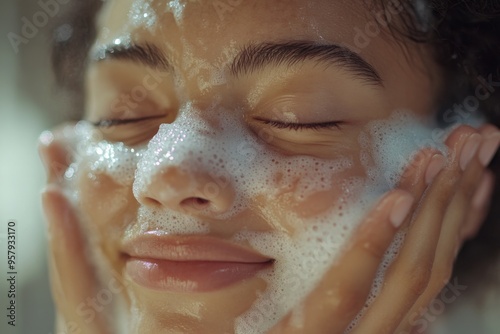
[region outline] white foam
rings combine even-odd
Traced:
[[[121,185],[131,186],[133,181],[137,163],[139,159],[143,154],[145,147],[137,147],[131,148],[120,142],[116,143],[102,140],[99,134],[90,123],[81,121],[77,126],[78,144],[77,153],[79,160],[84,159],[91,162],[90,169],[90,174],[100,174],[104,173],[111,177],[116,182]],[[90,177],[95,179],[95,176]]]
[[[167,11],[172,12],[173,15],[176,22],[178,26],[181,26],[183,22],[183,18],[185,6],[186,6],[185,1],[186,0],[172,0],[167,3]]]
[[[152,0],[136,0],[132,5],[129,14],[129,20],[128,22],[134,26],[142,26],[149,29],[153,28],[157,21],[157,14],[155,9],[152,4]]]

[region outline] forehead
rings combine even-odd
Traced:
[[[110,0],[100,16],[99,43],[109,43],[118,38],[129,38],[164,44],[166,48],[188,48],[209,58],[217,57],[223,52],[228,52],[229,47],[256,41],[288,40],[292,39],[313,40],[354,46],[356,31],[354,27],[363,27],[370,16],[367,6],[360,1],[302,0],[187,0]]]
[[[300,40],[340,45],[355,52],[376,69],[382,79],[392,106],[427,109],[433,102],[435,93],[440,87],[439,72],[427,46],[401,42],[388,32],[387,25],[397,24],[403,8],[388,4],[385,11],[375,5],[373,0],[348,1],[342,0],[108,0],[99,17],[97,46],[130,41],[136,43],[150,43],[160,48],[188,82],[194,78],[218,77],[220,70],[232,62],[242,47],[252,43]]]

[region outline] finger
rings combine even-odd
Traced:
[[[74,124],[69,123],[58,127],[52,131],[45,131],[39,136],[38,149],[39,153],[47,173],[47,183],[61,183],[64,179],[64,174],[72,161],[75,153],[73,140],[74,134]]]
[[[500,130],[496,127],[492,125],[488,124],[488,125],[483,126],[480,130],[484,138],[484,140],[480,148],[478,157],[480,161],[483,166],[488,166],[498,150],[500,143]]]
[[[469,136],[462,150],[461,155],[473,155],[466,169],[462,174],[459,186],[456,191],[446,213],[438,244],[431,278],[426,292],[421,295],[414,308],[410,313],[414,313],[418,310],[427,306],[449,280],[451,275],[454,260],[463,240],[462,234],[462,230],[468,226],[473,226],[477,229],[486,212],[483,207],[492,187],[490,178],[486,176],[484,168],[489,162],[481,158],[482,154],[484,159],[485,149],[481,154],[481,148],[486,147],[486,157],[491,158],[491,150],[496,148],[491,146],[490,134],[497,131],[495,127],[491,126],[484,126],[479,130],[483,139],[480,145],[471,145],[470,143],[474,136]],[[479,207],[483,208],[483,213],[473,209]],[[469,217],[471,212],[475,212],[475,216]],[[467,149],[472,149],[472,152],[466,152]],[[474,220],[470,223],[468,219]],[[480,203],[474,204],[475,201]]]
[[[462,174],[459,186],[453,197],[445,217],[444,224],[439,244],[436,262],[437,266],[443,266],[453,261],[456,253],[462,242],[462,230],[467,229],[469,225],[477,225],[477,217],[470,217],[470,213],[473,208],[473,199],[478,191],[481,190],[479,197],[484,196],[489,184],[485,181],[481,182],[484,178],[485,168],[492,156],[492,152],[496,151],[498,142],[492,143],[496,146],[492,146],[491,137],[498,131],[494,126],[486,125],[479,129],[482,139],[476,149],[469,152],[465,152],[468,144],[470,150],[473,146],[469,145],[474,136],[469,137],[463,149],[462,155],[473,155],[467,167]],[[470,222],[469,217],[473,219]],[[484,199],[478,198],[482,201]]]
[[[486,170],[483,175],[478,187],[471,201],[471,207],[467,215],[466,222],[460,232],[460,238],[462,242],[475,237],[479,230],[488,213],[495,182],[495,178],[493,173],[487,170]]]
[[[487,171],[482,176],[481,182],[472,198],[471,205],[471,209],[467,215],[464,226],[461,227],[460,236],[461,241],[472,237],[477,232],[487,213],[487,207],[489,207],[489,199],[493,190],[494,180],[493,174]],[[480,131],[484,139],[478,153],[478,159],[482,166],[487,167],[498,149],[500,142],[500,131],[494,126],[488,124],[481,127]]]
[[[410,162],[405,168],[405,170],[398,183],[397,188],[406,190],[412,194],[416,198],[420,198],[426,188],[433,180],[439,172],[443,169],[446,164],[446,159],[441,152],[431,148],[425,148],[416,152],[416,153],[412,158]]]
[[[471,224],[469,220],[474,194],[478,192],[485,172],[484,166],[487,166],[490,160],[497,148],[498,142],[495,135],[499,133],[498,129],[491,125],[487,124],[482,126],[479,130],[482,140],[478,145],[470,145],[471,141],[474,141],[473,136],[469,136],[462,150],[461,159],[465,155],[472,156],[466,168],[462,174],[459,186],[453,197],[445,217],[443,232],[441,234],[444,246],[450,244],[452,237],[458,240],[460,246],[462,240],[461,235],[461,231],[465,229]],[[489,184],[484,184],[482,188],[484,192]],[[477,216],[471,220],[477,222]],[[469,152],[465,152],[468,145]],[[493,137],[494,142],[490,141]],[[444,253],[440,251],[439,255]],[[476,150],[471,148],[477,147]],[[444,250],[444,248],[439,249]]]
[[[435,177],[434,181],[427,189],[419,206],[400,253],[387,272],[385,283],[379,295],[364,316],[359,326],[355,329],[355,333],[365,333],[370,332],[391,333],[397,328],[419,297],[426,289],[430,279],[437,246],[446,210],[458,185],[459,165],[461,160],[464,165],[466,159],[460,159],[460,155],[456,153],[461,151],[468,137],[475,131],[471,128],[463,128],[455,132],[455,140],[453,149],[449,152],[451,163]]]
[[[471,174],[470,172],[474,171],[472,177],[469,175],[467,182],[461,182],[454,195],[443,220],[443,225],[441,229],[439,240],[436,248],[434,261],[429,282],[427,286],[402,322],[402,325],[409,326],[419,324],[418,319],[426,312],[427,307],[449,281],[453,268],[453,263],[461,243],[460,238],[460,229],[464,224],[465,218],[470,209],[470,197],[469,193],[472,189],[470,180],[477,180],[477,169],[481,170],[482,166],[477,161],[472,163],[464,173],[462,181],[467,178],[466,174]],[[474,187],[477,187],[477,181],[474,182]]]
[[[43,206],[48,223],[49,241],[49,263],[51,275],[52,288],[57,308],[63,318],[67,328],[73,328],[73,331],[79,329],[81,333],[108,333],[104,315],[97,312],[85,312],[86,301],[96,295],[97,289],[96,279],[93,273],[93,269],[87,258],[85,244],[79,230],[76,217],[69,204],[59,188],[52,186],[48,186],[42,195]]]
[[[477,191],[478,185],[484,173],[484,167],[480,162],[478,158],[478,152],[483,138],[477,134],[473,134],[467,138],[462,150],[460,160],[465,156],[472,156],[467,164],[466,168],[463,172],[457,167],[455,177],[459,179],[459,183],[457,188],[453,195],[450,203],[444,217],[443,227],[441,233],[436,254],[435,269],[433,272],[436,276],[438,285],[443,283],[438,281],[448,280],[456,252],[461,245],[460,231],[465,224],[467,214],[470,210],[472,196]]]
[[[373,280],[385,251],[390,244],[397,230],[408,214],[414,199],[410,194],[402,190],[394,190],[382,198],[378,205],[372,210],[354,236],[352,244],[341,257],[323,277],[321,281],[303,303],[304,326],[300,328],[294,328],[289,324],[290,316],[276,326],[270,333],[333,333],[343,333],[349,323],[363,306],[372,285]]]
[[[461,154],[452,154],[454,159],[453,164],[455,173],[448,172],[446,178],[455,178],[459,181],[443,219],[443,224],[436,249],[436,253],[428,285],[405,318],[402,322],[402,326],[397,330],[402,331],[403,327],[407,327],[417,323],[418,318],[424,313],[426,308],[449,280],[451,275],[454,260],[461,243],[460,232],[464,224],[468,212],[470,212],[470,205],[472,194],[476,191],[479,179],[483,173],[484,169],[478,158],[478,153],[481,143],[480,137],[474,130],[464,126],[462,129],[458,129],[454,135],[449,138],[448,145],[455,146],[455,151]],[[486,128],[481,131],[488,131]]]

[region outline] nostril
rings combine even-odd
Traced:
[[[161,206],[161,202],[153,198],[149,197],[145,197],[144,200],[143,199],[145,205],[153,207],[157,207]]]
[[[196,209],[203,209],[207,208],[210,204],[210,201],[206,199],[198,197],[193,197],[185,199],[180,203],[182,207],[183,206],[188,206],[192,207]]]
[[[196,204],[201,205],[208,204],[209,201],[205,199],[201,198],[197,198],[199,197],[195,198]]]

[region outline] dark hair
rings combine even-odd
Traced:
[[[390,26],[390,30],[396,39],[429,45],[434,55],[435,60],[443,70],[444,88],[438,99],[440,109],[437,116],[439,121],[444,125],[443,114],[455,106],[465,104],[467,97],[475,97],[477,88],[490,89],[491,95],[487,98],[473,100],[480,105],[475,106],[488,122],[500,127],[500,87],[490,87],[487,82],[492,79],[496,84],[500,84],[500,0],[377,0],[375,6],[383,9],[389,6],[404,6],[398,21]],[[497,181],[492,197],[490,210],[477,236],[465,243],[458,256],[454,268],[453,277],[460,277],[461,283],[471,288],[484,288],[485,284],[499,284],[500,277],[497,264],[500,259],[500,207],[495,204],[500,203],[500,185]],[[498,153],[488,167],[495,174],[495,181],[500,179],[500,156]]]
[[[437,62],[443,68],[445,90],[440,98],[441,110],[445,110],[454,105],[463,103],[464,97],[474,95],[477,88],[486,84],[481,78],[487,79],[491,76],[495,82],[500,81],[500,1],[488,0],[379,0],[374,3],[383,9],[390,5],[403,6],[404,10],[396,23],[390,26],[393,36],[415,43],[424,43],[430,45]],[[96,16],[103,4],[102,0],[78,1],[63,15],[54,30],[54,37],[52,60],[56,75],[57,83],[75,96],[75,107],[80,116],[83,111],[83,75],[88,51],[96,36],[95,22]],[[500,199],[500,187],[496,186],[490,211],[478,235],[463,246],[455,265],[455,275],[460,275],[462,284],[475,285],[476,272],[483,276],[492,272],[494,262],[500,258],[500,206],[496,205]],[[488,98],[480,102],[480,109],[489,122],[500,127],[500,88],[496,88]],[[498,154],[489,166],[498,180],[500,176],[500,161]],[[57,37],[63,27],[70,27],[72,32],[71,37],[63,39]]]

